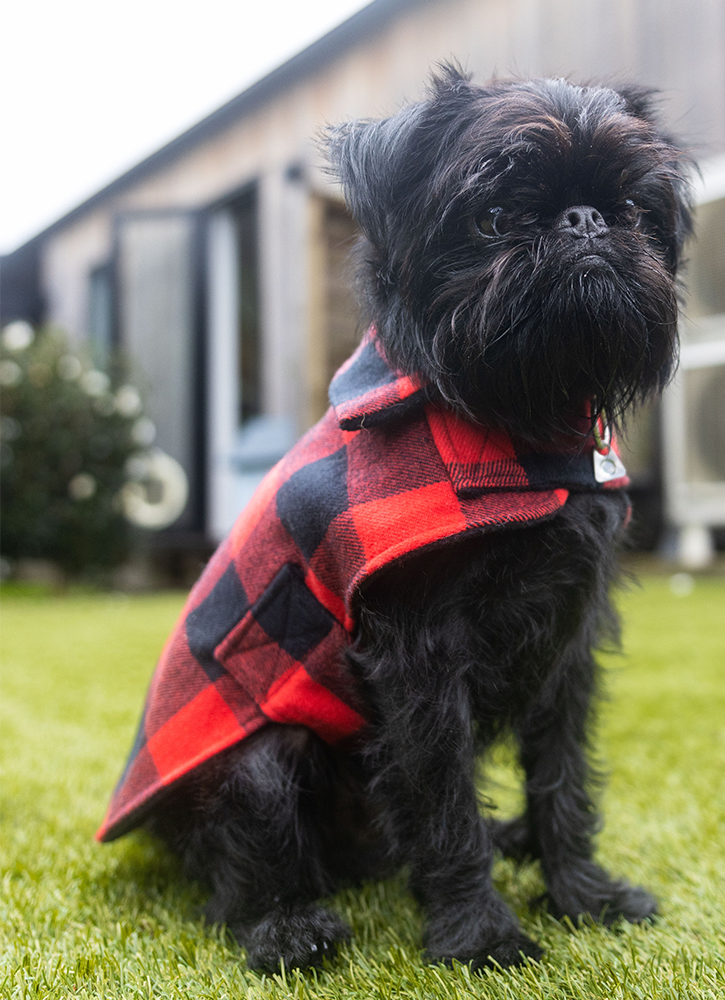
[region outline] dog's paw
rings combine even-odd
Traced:
[[[543,953],[538,944],[523,933],[515,916],[495,893],[488,893],[486,897],[468,901],[468,905],[459,902],[458,907],[439,910],[428,926],[425,933],[426,959],[433,961],[439,961],[450,965],[454,960],[464,964],[470,964],[473,969],[517,966],[525,964],[527,959],[539,960]]]
[[[538,962],[543,956],[544,952],[537,942],[522,933],[515,938],[493,943],[487,950],[474,958],[472,964],[473,968],[505,967],[519,966],[525,964],[528,958]]]
[[[624,880],[611,880],[604,871],[590,863],[585,870],[558,880],[555,886],[550,885],[545,899],[550,912],[559,919],[566,917],[575,923],[585,915],[609,927],[622,919],[632,923],[640,923],[654,919],[657,911],[657,900],[643,888],[631,885]]]
[[[433,954],[429,949],[425,954],[425,958],[429,961],[440,962],[450,966],[454,960],[463,964],[470,964],[472,969],[497,968],[505,968],[519,966],[525,964],[527,959],[540,960],[543,955],[543,949],[533,940],[520,932],[513,936],[491,941],[487,944],[478,948],[475,953],[449,954]]]
[[[471,959],[472,969],[494,968],[498,967],[505,968],[524,965],[527,959],[539,961],[544,953],[542,948],[533,940],[521,932],[515,937],[493,942]]]
[[[609,924],[621,918],[633,923],[651,922],[657,917],[657,899],[641,886],[632,886],[623,881],[619,896],[614,905],[611,918],[605,913],[604,922]]]
[[[642,887],[629,885],[626,881],[622,880],[612,883],[613,890],[600,911],[598,919],[608,927],[622,920],[632,923],[641,923],[654,920],[657,913],[657,900]]]
[[[272,911],[254,925],[232,927],[232,931],[246,950],[248,967],[257,971],[276,972],[284,965],[285,969],[320,966],[326,958],[333,958],[340,943],[349,939],[351,934],[350,928],[332,912],[317,905],[300,905]]]

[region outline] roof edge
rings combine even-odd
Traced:
[[[226,127],[234,120],[269,100],[285,87],[338,56],[349,46],[377,30],[398,13],[409,7],[417,6],[430,0],[373,0],[370,3],[215,110],[127,170],[11,252],[0,257],[8,258],[41,240],[83,215],[114,195],[170,163],[196,143],[212,136]]]

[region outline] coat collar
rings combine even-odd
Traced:
[[[338,371],[331,382],[329,396],[340,426],[344,430],[350,431],[373,426],[398,417],[422,405],[427,399],[425,383],[393,369],[383,354],[373,328],[370,328],[357,349]]]
[[[341,430],[355,431],[394,421],[424,406],[437,449],[459,493],[494,488],[544,488],[559,485],[576,488],[623,487],[630,483],[613,443],[613,459],[616,455],[616,471],[603,481],[595,471],[598,462],[592,452],[599,452],[593,436],[574,435],[560,446],[533,452],[531,447],[511,440],[505,432],[472,424],[448,410],[430,403],[427,383],[419,378],[403,374],[390,366],[371,326],[354,353],[335,374],[329,389],[330,401]]]

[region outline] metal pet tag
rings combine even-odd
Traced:
[[[612,434],[611,429],[607,422],[603,409],[600,416],[592,429],[595,445],[593,453],[593,468],[595,479],[598,483],[604,483],[627,476],[626,469],[611,445]]]
[[[603,483],[626,476],[626,470],[623,464],[613,448],[609,448],[608,453],[604,454],[595,449],[593,453],[593,464],[595,480],[599,483]]]

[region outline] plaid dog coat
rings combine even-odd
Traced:
[[[365,706],[341,654],[355,630],[356,599],[363,584],[382,567],[426,547],[445,544],[463,535],[528,524],[557,514],[571,491],[625,487],[626,476],[599,485],[592,472],[592,444],[563,453],[532,453],[515,446],[506,434],[472,424],[429,400],[423,385],[390,369],[371,333],[331,382],[331,409],[268,474],[194,587],[152,679],[138,735],[97,839],[108,842],[141,823],[164,790],[184,775],[269,722],[307,725],[327,742],[344,746],[364,737]]]

